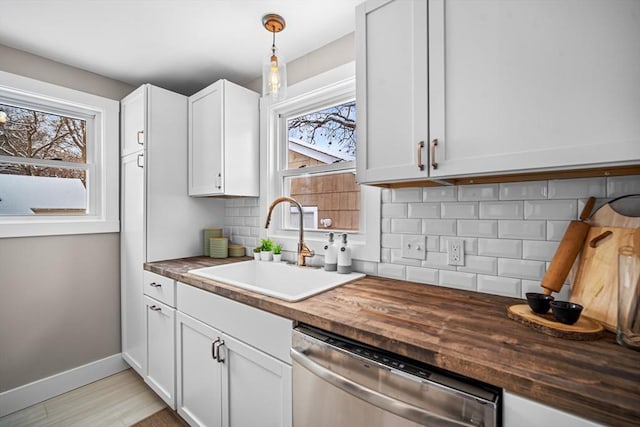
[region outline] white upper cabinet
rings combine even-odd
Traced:
[[[245,196],[259,196],[259,94],[225,80],[220,80],[189,97],[189,196],[213,196],[222,195]]]
[[[431,178],[489,175],[637,164],[640,159],[640,54],[640,3],[636,0],[527,0],[510,2],[495,0],[464,0],[394,1],[372,0],[357,8],[356,46],[358,121],[358,180],[365,183],[397,182]],[[421,160],[426,165],[423,172],[416,167]]]
[[[536,0],[509,2],[494,0],[429,0],[429,28],[430,138],[438,140],[433,161],[439,166],[431,171],[431,176],[452,176],[541,169],[583,167],[632,161],[640,159],[640,27],[640,3],[636,0],[568,0],[556,1]]]
[[[121,104],[121,157],[124,157],[132,153],[140,151],[144,149],[145,124],[146,98],[146,90],[142,87],[133,92],[126,97]]]
[[[424,0],[410,1],[383,1],[377,0],[358,5],[356,16],[356,92],[358,113],[357,118],[357,179],[359,183],[373,183],[394,180],[424,179],[428,177],[427,157],[428,127],[427,56],[427,4]]]

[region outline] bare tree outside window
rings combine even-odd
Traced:
[[[0,110],[4,113],[0,122],[0,156],[7,156],[13,158],[19,158],[43,160],[56,160],[64,162],[85,163],[87,154],[86,121],[81,119],[74,118],[8,105],[0,104]],[[18,162],[0,163],[0,174],[43,176],[65,178],[79,178],[86,188],[86,171],[82,169],[62,168]]]

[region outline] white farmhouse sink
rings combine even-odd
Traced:
[[[266,262],[254,260],[190,270],[189,273],[273,297],[292,302],[301,300],[365,276],[361,273],[340,274],[309,267],[300,267],[286,263]]]

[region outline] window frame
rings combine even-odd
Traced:
[[[339,104],[355,98],[355,64],[352,62],[288,87],[287,99],[274,102],[268,97],[261,98],[261,159],[260,222],[264,224],[269,204],[276,198],[283,195],[284,177],[291,175],[291,170],[287,170],[287,138],[286,119],[304,111],[309,111],[326,106]],[[379,187],[361,185],[360,224],[359,232],[349,232],[349,245],[352,251],[352,257],[357,260],[380,262],[380,249],[381,192]],[[269,229],[261,231],[262,236],[268,236],[283,245],[283,249],[296,253],[298,240],[298,230],[286,229],[282,227],[284,215],[281,203],[274,211]],[[328,234],[333,229],[320,229],[316,230],[305,230],[305,242],[317,255],[322,255]],[[335,171],[337,166],[333,165],[313,166],[313,172],[323,172]],[[339,168],[355,169],[355,161],[341,163]]]
[[[1,157],[5,161],[11,161],[15,163],[28,163],[35,162],[42,165],[86,169],[88,176],[86,214],[80,215],[66,215],[0,216],[0,238],[15,237],[81,234],[119,232],[119,101],[0,71],[0,98],[19,106],[79,118],[86,120],[87,144],[86,163],[61,162],[44,160]]]

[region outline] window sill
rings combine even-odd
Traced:
[[[83,234],[117,233],[120,228],[119,220],[104,220],[90,217],[81,219],[75,218],[58,218],[38,218],[31,221],[25,221],[23,217],[14,222],[3,219],[0,225],[0,238],[28,237],[39,236],[68,235]]]

